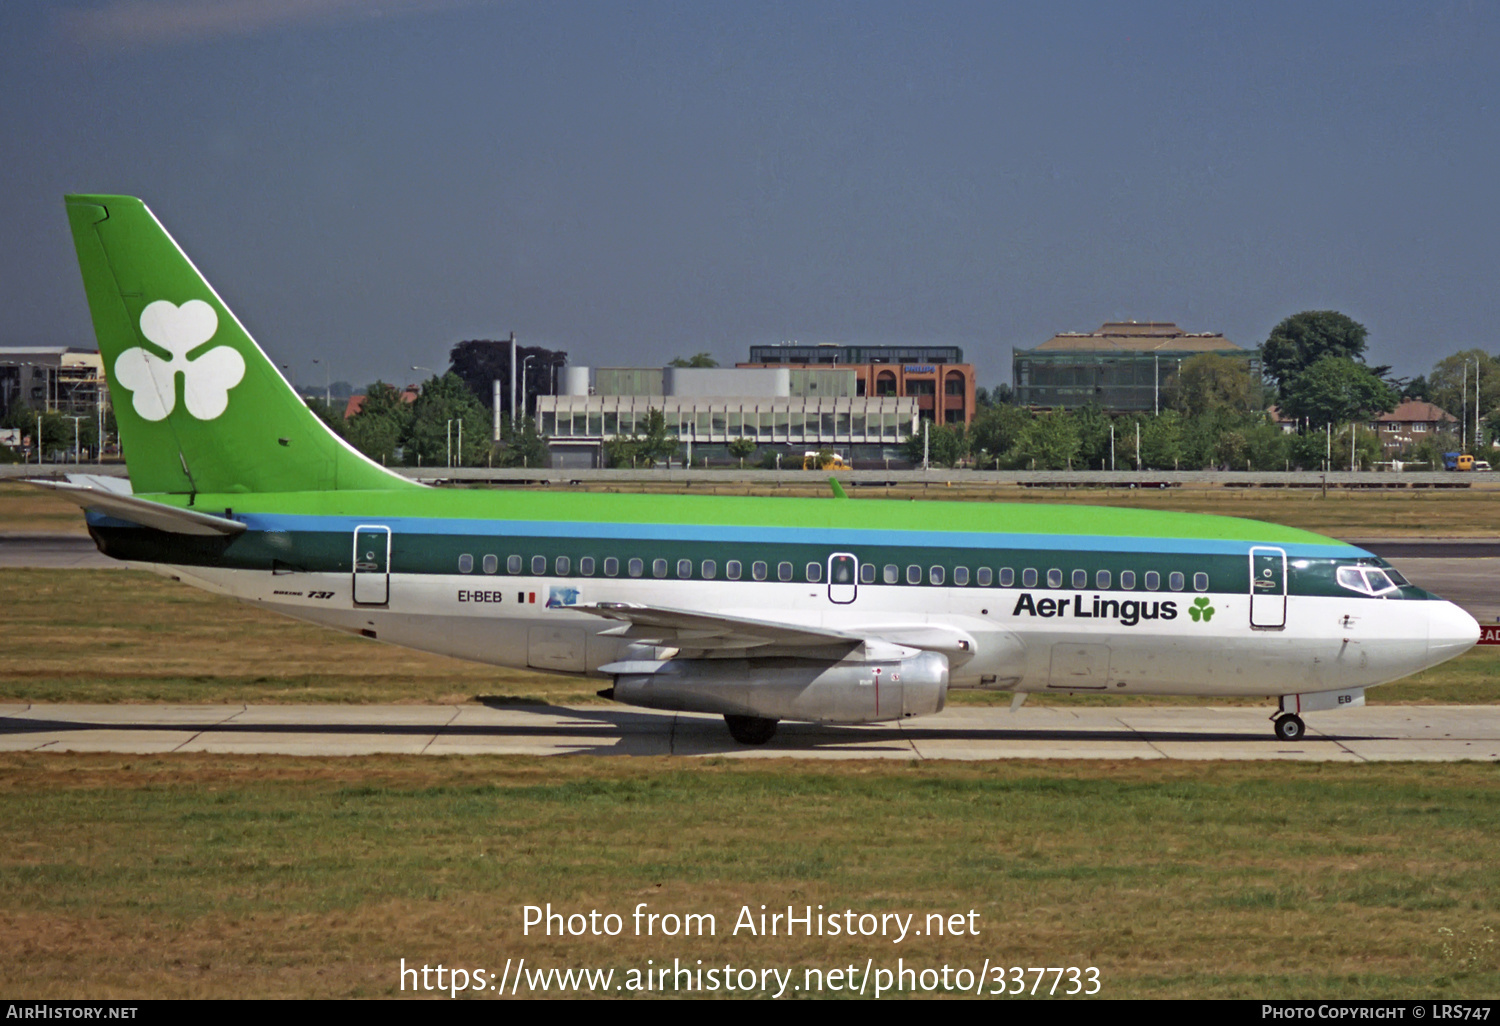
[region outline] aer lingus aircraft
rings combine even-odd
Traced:
[[[1274,733],[1287,741],[1303,735],[1302,712],[1363,704],[1364,690],[1454,657],[1476,643],[1479,626],[1466,612],[1413,586],[1381,559],[1359,548],[1308,532],[1234,518],[1083,507],[867,500],[680,497],[439,490],[415,484],[371,462],[334,435],[312,414],[144,204],[126,196],[69,196],[67,209],[129,469],[130,494],[78,483],[50,485],[86,509],[89,530],[103,553],[298,618],[378,640],[498,665],[593,676],[611,683],[604,694],[635,706],[722,714],[739,742],[764,743],[781,719],[849,723],[893,720],[941,711],[950,688],[1119,694],[1258,695],[1279,698]]]

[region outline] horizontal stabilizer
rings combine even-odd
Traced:
[[[158,503],[95,486],[44,480],[28,479],[24,483],[53,491],[84,509],[169,533],[200,536],[231,536],[246,531],[246,525],[232,519]]]

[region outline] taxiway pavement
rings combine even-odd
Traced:
[[[893,724],[842,728],[784,722],[769,745],[748,748],[731,741],[721,718],[689,714],[652,713],[605,706],[320,706],[0,704],[0,752],[57,752],[276,754],[309,756],[406,755],[613,755],[756,758],[992,760],[1010,758],[1359,761],[1500,760],[1500,706],[1377,706],[1308,715],[1305,739],[1292,744],[1273,738],[1267,708],[1058,707],[953,707],[939,715]]]

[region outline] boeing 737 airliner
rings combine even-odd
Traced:
[[[719,713],[741,743],[764,743],[781,719],[847,723],[887,721],[940,711],[951,688],[1114,694],[1255,695],[1279,698],[1274,733],[1287,741],[1303,736],[1303,712],[1363,704],[1365,689],[1453,658],[1477,642],[1479,626],[1466,612],[1413,586],[1379,558],[1349,544],[1303,531],[1234,518],[1083,507],[829,499],[776,499],[450,491],[419,486],[372,463],[333,434],[308,409],[144,204],[127,196],[69,196],[67,209],[128,465],[131,493],[78,484],[49,484],[86,510],[90,533],[105,554],[296,617],[378,640],[498,665],[599,677],[614,700],[644,707]]]

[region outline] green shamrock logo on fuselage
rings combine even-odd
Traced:
[[[1211,620],[1215,611],[1207,597],[1198,597],[1187,611],[1194,622],[1207,622]]]

